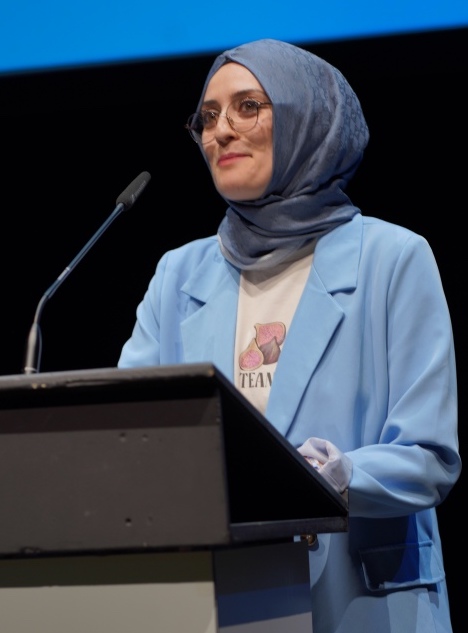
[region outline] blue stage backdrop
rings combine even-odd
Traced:
[[[61,0],[2,0],[0,7],[0,73],[25,72],[128,61],[139,61],[184,55],[213,53],[246,41],[268,37],[282,39],[298,44],[468,27],[468,0],[353,0],[257,0],[249,3],[193,1],[167,2],[163,0],[84,0],[68,2]]]

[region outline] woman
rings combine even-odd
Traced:
[[[436,262],[426,239],[404,228],[361,214],[344,191],[360,163],[368,140],[368,129],[357,97],[339,70],[303,49],[276,40],[260,40],[227,51],[217,57],[207,77],[196,112],[187,125],[209,168],[217,191],[229,204],[216,236],[199,239],[163,255],[138,310],[135,327],[120,356],[119,367],[212,361],[263,414],[339,492],[349,491],[349,532],[321,535],[310,553],[313,633],[393,632],[450,633],[451,626],[442,555],[435,508],[443,501],[460,475],[461,463],[458,451],[456,373],[451,321]]]

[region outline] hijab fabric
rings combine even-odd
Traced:
[[[229,262],[241,269],[267,269],[294,256],[296,252],[342,223],[349,221],[360,211],[350,201],[344,190],[360,163],[369,137],[368,129],[358,98],[342,74],[330,64],[310,52],[285,42],[271,39],[262,39],[225,51],[216,58],[208,74],[198,106],[201,107],[209,81],[219,68],[226,63],[235,62],[245,66],[257,79],[273,104],[273,171],[271,180],[262,199],[238,202],[225,198],[229,206],[218,230],[218,237],[222,253]]]

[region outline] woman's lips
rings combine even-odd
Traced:
[[[247,155],[246,154],[240,153],[228,153],[230,154],[225,154],[219,157],[217,165],[221,166],[229,164],[239,159],[243,158]]]

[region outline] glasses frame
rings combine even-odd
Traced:
[[[213,129],[213,136],[208,141],[202,142],[202,133],[196,131],[192,124],[193,120],[201,115],[201,112],[196,112],[190,115],[184,127],[189,133],[194,142],[200,145],[204,145],[212,141],[215,136],[217,126],[219,121],[219,117],[224,116],[228,122],[232,130],[238,133],[242,133],[250,131],[257,125],[258,121],[259,112],[262,107],[274,105],[268,101],[261,102],[256,99],[251,98],[250,101],[255,102],[257,107],[255,120],[251,127],[245,130],[240,131],[236,129],[233,119],[227,114],[218,113],[215,125]],[[232,104],[231,102],[225,111],[227,112]]]

